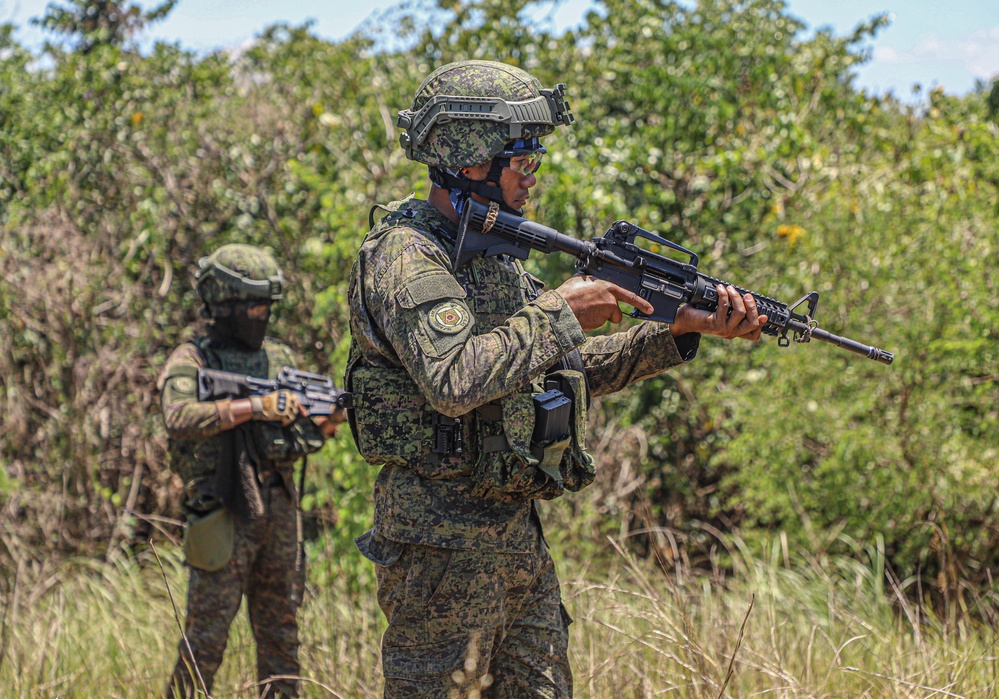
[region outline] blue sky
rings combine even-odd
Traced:
[[[988,82],[999,75],[999,0],[953,0],[947,4],[934,0],[787,0],[788,11],[813,29],[829,25],[837,35],[845,35],[861,22],[880,12],[890,13],[893,21],[871,44],[873,59],[859,70],[857,84],[879,94],[892,90],[901,99],[912,100],[912,85],[919,82],[925,90],[939,85],[948,93],[963,94],[973,89],[976,79]],[[282,20],[295,25],[314,18],[316,34],[335,40],[344,37],[376,13],[398,4],[398,0],[181,0],[167,20],[153,27],[148,38],[177,42],[189,49],[200,51],[237,46],[251,39],[265,27]],[[20,27],[16,38],[30,46],[38,44],[41,34],[27,23],[29,18],[42,15],[50,0],[0,0],[0,23],[10,22]],[[553,15],[556,28],[563,28],[578,23],[592,4],[592,0],[564,0]],[[146,9],[158,5],[158,0],[136,0]]]

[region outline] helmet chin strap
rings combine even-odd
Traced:
[[[498,161],[509,161],[505,158],[495,157],[492,162],[491,167],[485,179],[481,181],[470,179],[461,173],[450,169],[430,166],[429,170],[431,181],[437,186],[448,190],[450,199],[458,215],[462,216],[465,200],[472,194],[478,194],[488,200],[497,202],[503,211],[519,216],[522,212],[507,205],[503,198],[503,193],[501,187],[489,183],[497,183],[507,163]]]

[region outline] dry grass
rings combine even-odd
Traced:
[[[733,572],[726,576],[679,578],[618,549],[601,576],[565,558],[559,561],[568,608],[577,621],[572,627],[572,652],[577,698],[586,699],[666,697],[705,699],[765,697],[831,699],[920,699],[956,697],[983,699],[999,696],[996,630],[968,619],[946,622],[899,601],[877,564],[868,567],[852,560],[804,560],[790,564],[751,559],[735,551]],[[53,570],[26,571],[1,582],[0,697],[151,697],[159,695],[173,662],[179,631],[166,584],[183,607],[184,571],[175,548],[161,548],[162,570],[152,555],[110,565],[87,562],[66,563]],[[351,576],[347,567],[366,564],[328,549],[314,552],[316,577],[302,612],[304,697],[380,697],[378,643],[383,624],[368,576]],[[232,630],[228,651],[212,695],[218,697],[254,697],[254,644],[243,612]]]
[[[61,565],[58,570],[25,574],[3,586],[0,645],[0,698],[29,698],[157,697],[163,693],[181,635],[170,593],[183,613],[187,578],[177,547],[159,548],[159,563],[152,552],[135,561],[110,565],[82,560]],[[302,652],[304,696],[349,698],[375,696],[380,689],[378,642],[381,632],[379,612],[373,595],[349,596],[336,585],[311,588],[300,616],[303,642]],[[255,686],[255,647],[249,623],[243,608],[232,627],[224,663],[217,676],[212,697],[255,697],[259,691]]]
[[[578,582],[565,587],[581,628],[574,637],[577,696],[627,699],[665,696],[704,699],[763,697],[826,699],[923,699],[931,697],[999,697],[999,641],[995,628],[967,619],[946,624],[883,587],[879,564],[870,569],[851,559],[800,561],[800,566],[790,567],[736,555],[735,573],[726,580],[704,578],[678,579],[619,550],[619,567],[605,584]]]

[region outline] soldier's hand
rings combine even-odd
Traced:
[[[298,400],[292,392],[287,390],[279,390],[274,392],[260,396],[254,396],[250,398],[253,420],[280,422],[283,427],[290,424],[304,411]]]
[[[328,437],[332,437],[336,435],[338,426],[346,421],[348,417],[346,408],[335,406],[329,416],[313,416],[313,420],[322,433]]]
[[[742,295],[734,286],[724,286],[719,284],[717,288],[718,296],[718,305],[714,311],[699,310],[687,305],[680,306],[670,330],[674,337],[691,332],[713,335],[727,339],[739,338],[755,342],[759,340],[768,317],[759,314],[755,299],[749,293]]]
[[[347,409],[341,406],[337,406],[331,411],[330,420],[337,425],[347,421],[348,417]]]
[[[646,300],[636,294],[609,282],[586,275],[575,275],[559,286],[556,290],[565,300],[576,317],[584,331],[597,329],[609,320],[614,323],[621,322],[623,315],[618,303],[623,302],[632,306],[644,313],[652,313],[654,309]]]

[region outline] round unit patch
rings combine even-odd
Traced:
[[[438,304],[430,311],[429,318],[431,326],[437,331],[447,334],[457,334],[467,327],[470,319],[468,311],[461,303],[453,300],[448,300]]]
[[[188,377],[182,376],[173,379],[171,383],[174,389],[178,392],[184,394],[189,394],[194,393],[196,386],[195,379]]]

